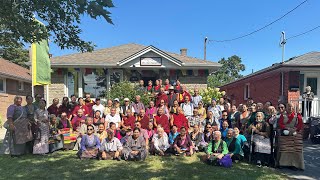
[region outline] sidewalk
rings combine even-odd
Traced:
[[[4,138],[6,131],[6,129],[2,127],[1,129],[0,127],[0,140],[1,142]]]

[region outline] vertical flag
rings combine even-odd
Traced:
[[[49,51],[48,40],[40,40],[42,41],[32,43],[31,48],[32,56],[31,54],[32,70],[32,84],[33,86],[38,85],[47,85],[51,83],[51,71],[52,73],[51,66],[49,56]],[[39,26],[44,26],[42,23],[37,20],[36,20],[39,24]]]

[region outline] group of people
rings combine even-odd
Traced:
[[[61,149],[70,149],[77,150],[77,155],[80,159],[95,158],[99,159],[130,160],[145,160],[148,154],[163,156],[169,155],[190,156],[201,151],[206,153],[204,158],[208,163],[229,166],[224,162],[236,162],[244,160],[248,156],[252,156],[259,167],[273,163],[278,166],[288,166],[304,170],[301,133],[303,125],[300,113],[295,113],[292,104],[279,104],[277,109],[269,102],[263,103],[255,103],[250,98],[246,104],[236,105],[226,98],[212,99],[211,104],[204,104],[198,88],[194,88],[194,94],[190,94],[187,89],[177,80],[175,86],[170,85],[167,79],[164,86],[158,79],[154,87],[151,80],[145,88],[144,83],[141,79],[136,91],[144,91],[146,95],[150,95],[149,105],[141,103],[139,95],[134,99],[124,98],[122,105],[119,98],[109,99],[104,106],[99,98],[91,99],[90,94],[77,98],[73,95],[69,98],[63,96],[61,106],[58,98],[53,99],[53,103],[46,109],[47,103],[40,95],[36,95],[34,103],[31,96],[26,97],[26,105],[22,106],[22,98],[18,96],[14,98],[14,104],[8,107],[6,127],[7,131],[1,152],[15,157],[27,153],[39,154],[43,155]],[[269,159],[275,159],[272,163]]]

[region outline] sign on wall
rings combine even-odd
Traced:
[[[160,57],[141,57],[140,60],[140,66],[161,66],[162,64],[162,58]]]

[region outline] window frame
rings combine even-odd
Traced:
[[[250,83],[245,83],[244,90],[244,100],[248,100],[249,97],[250,99]]]
[[[3,90],[0,90],[0,93],[6,93],[6,78],[4,78],[0,77],[0,80],[3,80]]]
[[[20,91],[24,91],[24,82],[22,81],[18,81],[18,90]],[[21,84],[21,89],[20,86],[20,82]]]

